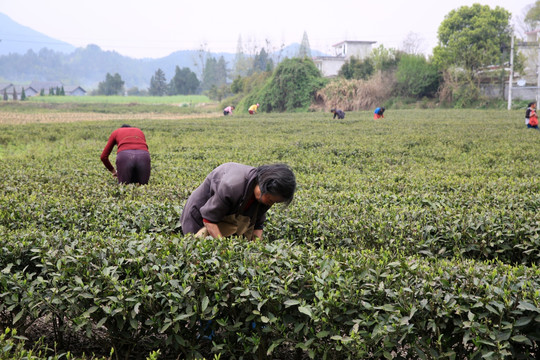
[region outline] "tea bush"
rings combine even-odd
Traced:
[[[228,118],[132,121],[146,133],[152,158],[152,173],[149,186],[117,185],[98,158],[111,131],[121,125],[120,121],[59,124],[1,125],[0,149],[2,181],[0,185],[0,326],[13,328],[26,337],[38,323],[45,323],[60,348],[70,352],[68,334],[79,332],[126,358],[159,350],[162,358],[367,358],[458,358],[465,359],[534,358],[540,355],[540,280],[538,267],[540,232],[538,169],[538,131],[524,129],[521,111],[400,110],[387,112],[383,121],[373,121],[371,111],[348,113],[345,120],[331,120],[331,114],[262,114],[256,118],[236,114]],[[288,209],[277,205],[269,212],[263,241],[250,243],[241,239],[199,240],[181,234],[178,220],[185,200],[215,166],[230,160],[256,166],[276,162],[289,163],[297,176],[298,192]]]

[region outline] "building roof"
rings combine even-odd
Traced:
[[[3,91],[3,90],[8,88],[14,85],[11,83],[0,83],[0,90]]]
[[[354,44],[373,44],[377,42],[375,41],[358,41],[344,40],[346,41],[342,41],[336,44],[332,45],[334,47],[347,43]]]
[[[317,57],[313,57],[312,60],[331,61],[344,61],[346,57],[342,56],[319,56]]]
[[[57,88],[57,87],[61,88],[63,86],[62,82],[58,81],[43,81],[45,82],[39,81],[32,81],[31,85],[29,86],[39,91],[42,89],[47,90],[47,91],[52,88]]]
[[[64,86],[64,91],[67,92],[72,92],[78,89],[79,89],[84,92],[86,92],[87,91],[82,88],[83,87],[78,86],[74,86],[68,85],[70,86]]]

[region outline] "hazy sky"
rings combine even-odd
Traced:
[[[393,0],[268,0],[264,1],[222,0],[65,0],[0,0],[0,11],[19,23],[53,38],[67,42],[78,47],[95,44],[106,50],[114,50],[124,55],[139,58],[156,58],[165,56],[177,50],[198,49],[205,43],[206,49],[213,52],[236,52],[239,36],[245,48],[252,50],[263,46],[278,50],[282,44],[300,43],[306,31],[311,48],[332,54],[332,45],[344,40],[376,41],[375,47],[382,44],[386,47],[400,48],[405,38],[412,33],[421,40],[423,53],[429,54],[437,42],[437,30],[444,17],[453,9],[478,3],[494,8],[499,5],[512,13],[514,22],[523,18],[526,6],[534,4],[535,0],[411,0],[405,1]]]

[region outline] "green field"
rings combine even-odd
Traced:
[[[132,103],[143,104],[163,104],[186,105],[192,105],[211,102],[206,95],[177,95],[175,96],[164,96],[160,97],[154,96],[36,96],[27,98],[27,101],[41,103],[71,103],[94,104],[128,104]]]
[[[108,356],[111,346],[122,357],[159,350],[162,358],[283,358],[374,359],[385,358],[465,359],[538,358],[540,354],[540,158],[540,131],[525,128],[522,111],[470,110],[388,110],[383,120],[373,121],[371,112],[349,112],[344,120],[332,120],[330,113],[281,114],[166,120],[141,119],[129,122],[145,132],[153,160],[149,186],[119,186],[98,159],[109,135],[122,121],[0,125],[0,238],[0,329],[10,327],[27,336],[35,333],[36,322],[50,331],[46,333],[60,344],[57,351],[74,351],[67,339],[75,332],[95,344],[82,350]],[[197,239],[181,236],[178,220],[185,200],[213,168],[229,160],[255,166],[283,161],[293,167],[299,184],[295,199],[289,207],[275,206],[269,213],[263,241]]]

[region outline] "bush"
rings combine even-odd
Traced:
[[[439,87],[440,77],[436,66],[427,62],[423,55],[403,55],[400,60],[396,74],[397,91],[404,96],[411,96],[419,99],[426,96],[430,97],[434,97]]]
[[[306,58],[302,59],[295,58],[293,59],[287,59],[280,63],[274,73],[266,82],[260,90],[255,90],[247,96],[243,102],[248,106],[254,103],[260,103],[260,110],[267,112],[302,111],[307,111],[313,100],[315,93],[325,85],[326,80],[322,78],[318,70],[312,60]]]

